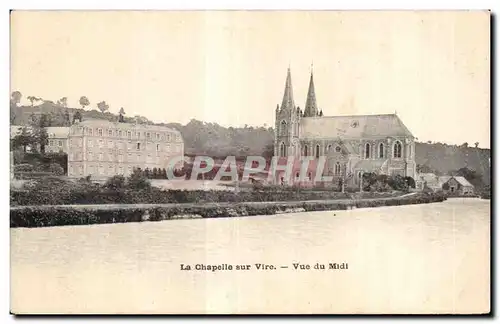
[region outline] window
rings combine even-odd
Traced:
[[[384,158],[384,145],[385,144],[381,143],[379,145],[379,157],[380,159]]]
[[[141,161],[141,154],[137,154],[137,158],[136,156],[137,162],[139,162]]]
[[[308,177],[309,180],[312,180],[312,174],[313,173],[309,172]]]
[[[151,140],[151,133],[147,132],[146,134],[146,138],[148,141]]]
[[[110,174],[110,175],[114,173],[113,166],[111,165],[109,165],[108,170],[108,174]]]
[[[165,150],[166,152],[170,152],[170,145],[168,144],[166,145],[165,146]]]
[[[127,133],[127,138],[130,139],[131,139],[131,133],[129,130]]]
[[[118,161],[121,162],[123,162],[123,156],[121,153],[118,157]]]
[[[71,138],[70,140],[70,146],[74,145],[73,144],[73,140]]]
[[[113,132],[110,128],[108,131],[108,136],[111,137],[113,136]]]
[[[304,154],[302,155],[307,156],[308,156],[308,147],[306,144],[304,147]]]
[[[138,150],[140,150],[140,143],[137,143],[136,148]]]
[[[136,136],[138,140],[139,139],[141,138],[140,133],[141,132],[136,132]]]
[[[83,173],[83,166],[79,166],[79,174],[82,175]]]
[[[108,141],[108,149],[114,148],[113,147],[113,142],[112,141]]]
[[[167,134],[167,138],[166,136],[168,142],[172,141],[171,140],[171,134]]]
[[[73,175],[72,174],[74,173],[73,166],[70,166],[69,169],[69,174]]]
[[[286,155],[286,148],[284,143],[282,142],[281,141],[280,148],[280,155],[281,157],[285,157]]]
[[[342,152],[341,151],[341,147],[340,146],[336,146],[335,151],[338,153]]]
[[[156,144],[156,151],[160,151],[160,145],[158,144]]]
[[[339,162],[336,162],[334,170],[334,172],[336,175],[340,175],[341,173],[341,166]]]
[[[131,162],[132,160],[131,153],[128,153],[128,161]]]
[[[102,129],[98,129],[98,136],[103,136],[103,130]]]
[[[287,124],[285,120],[282,120],[280,124],[280,130],[279,134],[282,136],[285,136],[287,133]]]
[[[99,153],[99,161],[102,161],[103,159],[103,153]]]
[[[370,158],[370,151],[371,147],[369,143],[366,143],[365,146],[365,157],[366,159]]]
[[[160,138],[160,134],[158,133],[156,133],[156,140],[159,140]]]
[[[93,142],[90,138],[88,141],[88,146],[91,147],[93,146]]]
[[[103,165],[99,165],[99,174],[104,174],[104,169]]]
[[[328,153],[331,149],[332,145],[330,143],[327,147],[327,151]]]
[[[54,141],[53,140],[49,140],[49,146],[53,146],[54,145]]]
[[[101,149],[104,145],[104,144],[103,140],[99,140],[99,146]]]
[[[319,158],[320,154],[320,146],[318,145],[316,145],[316,150],[315,157],[318,158]]]
[[[73,153],[70,153],[69,156],[69,160],[72,161],[74,156],[73,157]]]
[[[92,152],[88,152],[88,160],[91,161],[92,161],[93,156],[92,158]]]
[[[123,174],[123,167],[119,167],[119,174]]]
[[[299,179],[299,172],[296,172],[295,177],[296,181],[300,180]]]
[[[402,147],[401,142],[397,141],[394,144],[393,157],[396,158],[401,158],[402,154]]]
[[[89,166],[89,172],[87,173],[91,174],[95,171],[94,170],[93,166]]]

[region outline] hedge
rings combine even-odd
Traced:
[[[343,201],[307,201],[285,202],[252,202],[232,204],[226,203],[220,204],[216,203],[202,204],[184,204],[133,206],[94,206],[90,207],[68,206],[58,206],[12,207],[10,211],[10,224],[11,228],[20,227],[36,227],[117,223],[152,221],[159,221],[177,218],[202,218],[234,217],[258,215],[272,215],[285,212],[306,211],[345,210],[351,208],[359,208],[440,202],[447,199],[442,195],[417,194],[412,196],[396,198],[370,199]]]

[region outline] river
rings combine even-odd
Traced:
[[[18,313],[421,313],[457,313],[488,312],[490,297],[490,201],[477,199],[452,199],[439,203],[339,211],[315,212],[234,218],[205,219],[43,228],[11,228],[11,311]],[[233,271],[181,271],[181,264],[194,266],[198,264],[225,264],[234,266]],[[328,270],[329,263],[347,263],[348,270]],[[273,265],[276,270],[256,270],[255,263]],[[310,270],[294,270],[293,262],[310,265]],[[252,265],[250,270],[234,270],[236,265]],[[324,264],[326,269],[315,269],[315,264]]]

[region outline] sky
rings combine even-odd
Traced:
[[[274,126],[274,112],[283,95],[287,68],[291,69],[295,104],[303,108],[305,104],[310,73],[313,69],[317,103],[325,115],[380,114],[396,112],[418,140],[458,144],[479,142],[479,147],[490,148],[490,12],[474,11],[383,12],[354,11],[128,11],[14,11],[11,15],[11,91],[18,90],[23,94],[23,103],[28,104],[26,97],[32,95],[54,101],[66,96],[70,107],[78,106],[79,97],[86,95],[94,108],[99,101],[106,101],[115,114],[122,106],[129,116],[140,114],[158,122],[179,122],[184,124],[193,118],[226,126]]]

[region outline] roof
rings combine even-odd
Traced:
[[[419,180],[428,181],[426,182],[432,181],[437,182],[438,180],[438,178],[436,174],[432,173],[420,173],[418,174],[417,175],[417,179],[415,180]]]
[[[172,133],[181,134],[178,130],[165,126],[157,125],[141,124],[131,123],[123,123],[115,121],[110,121],[103,119],[87,119],[72,126],[78,125],[77,126],[107,127],[127,129],[136,129],[156,131],[167,131]]]
[[[457,181],[458,182],[463,186],[468,187],[473,187],[473,185],[467,180],[462,176],[454,176],[454,177]]]
[[[414,137],[396,114],[383,114],[381,115],[358,115],[344,116],[322,117],[306,117],[301,119],[301,137],[306,138],[318,139],[321,138],[343,138],[358,139],[372,137],[388,137],[397,136]]]

